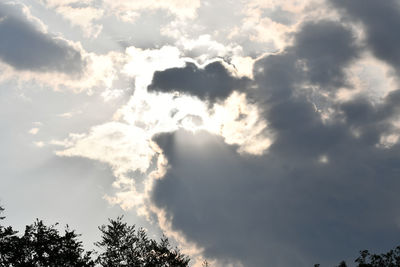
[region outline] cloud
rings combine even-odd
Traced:
[[[337,21],[322,20],[303,24],[294,36],[293,45],[278,53],[266,55],[255,62],[253,83],[246,92],[251,102],[256,103],[261,110],[269,131],[273,132],[272,145],[260,156],[241,154],[237,145],[228,145],[222,137],[205,132],[189,132],[182,130],[158,135],[154,139],[162,150],[168,164],[165,175],[155,182],[152,192],[152,199],[157,207],[163,211],[173,230],[181,233],[189,241],[204,249],[204,256],[219,260],[221,266],[229,262],[239,261],[245,266],[262,266],[267,263],[272,266],[309,266],[315,263],[330,265],[354,256],[360,248],[387,248],[393,246],[397,240],[399,213],[395,204],[400,200],[395,189],[399,186],[398,171],[400,146],[398,142],[399,90],[391,91],[378,103],[371,101],[363,90],[344,102],[335,97],[340,88],[352,86],[347,74],[349,68],[359,60],[363,51],[351,29]],[[189,88],[189,85],[181,86],[178,81],[187,75],[174,75],[173,83],[165,88]],[[320,111],[327,107],[333,111],[325,121]],[[186,90],[194,95],[198,94],[196,90]]]
[[[177,92],[186,93],[198,97],[203,100],[209,100],[213,102],[218,100],[222,100],[226,98],[235,90],[244,90],[248,81],[250,81],[246,78],[236,78],[231,75],[221,62],[216,61],[207,65],[203,68],[199,68],[196,64],[187,62],[185,67],[181,68],[173,68],[162,71],[155,72],[151,83],[148,88],[150,91],[171,92]]]
[[[72,25],[79,26],[87,37],[91,37],[95,38],[99,35],[102,30],[102,25],[95,24],[94,20],[95,21],[103,17],[104,10],[98,9],[91,7],[82,7],[74,8],[70,6],[60,6],[55,9],[60,14],[65,18],[70,21]]]
[[[25,70],[41,72],[59,72],[77,76],[82,71],[86,64],[80,52],[66,41],[61,38],[53,36],[33,26],[29,19],[21,14],[21,16],[16,16],[16,11],[11,10],[19,7],[14,5],[0,4],[0,15],[3,19],[0,23],[0,36],[2,36],[0,43],[0,59],[14,68],[18,70]]]
[[[122,70],[125,74],[131,77],[138,77],[145,80],[144,83],[150,82],[154,71],[158,71],[167,69],[173,66],[179,66],[184,65],[184,61],[181,57],[180,52],[176,47],[170,46],[164,46],[158,49],[142,49],[132,46],[127,48],[126,49],[127,61]],[[139,85],[135,87],[139,87],[143,85]]]
[[[101,95],[103,98],[105,102],[107,102],[111,100],[117,99],[124,95],[125,91],[126,90],[120,89],[107,89],[109,90],[105,90]]]
[[[389,150],[383,150],[369,146],[357,145],[354,138],[347,136],[338,144],[333,141],[322,160],[304,152],[291,158],[285,153],[272,153],[258,158],[241,156],[236,151],[237,147],[225,144],[222,138],[203,132],[193,133],[179,131],[174,133],[161,135],[155,139],[165,155],[169,165],[167,172],[161,180],[157,180],[152,193],[154,204],[167,212],[166,216],[172,224],[172,229],[180,232],[190,241],[194,242],[203,249],[206,257],[215,258],[221,263],[237,260],[245,266],[261,266],[267,264],[274,266],[308,266],[316,262],[332,265],[343,257],[351,257],[361,247],[390,246],[396,242],[398,212],[395,203],[400,199],[394,190],[399,184],[397,177],[398,145]],[[287,149],[281,145],[279,149]]]
[[[39,0],[43,3],[49,6],[50,7],[60,6],[63,5],[79,4],[88,4],[93,3],[93,0]]]
[[[179,18],[161,32],[175,34],[177,45],[152,49],[128,47],[125,52],[100,55],[80,51],[88,63],[83,74],[93,80],[62,81],[70,86],[85,88],[105,83],[108,87],[102,95],[106,99],[118,97],[121,92],[111,88],[112,82],[120,73],[134,79],[134,93],[128,102],[115,113],[112,121],[91,128],[88,133],[71,135],[64,140],[50,143],[63,146],[56,155],[67,157],[82,157],[106,163],[112,167],[117,194],[105,198],[111,203],[120,205],[126,209],[134,207],[150,218],[156,215],[163,230],[181,240],[195,244],[206,257],[216,260],[220,266],[265,266],[309,266],[315,263],[333,265],[343,259],[352,258],[362,248],[387,249],[397,242],[400,217],[396,204],[400,199],[395,189],[399,187],[399,113],[400,91],[388,87],[387,68],[376,63],[376,57],[397,68],[395,45],[398,40],[388,34],[389,30],[379,28],[397,24],[395,7],[380,23],[377,18],[353,3],[335,2],[335,6],[346,11],[339,15],[325,6],[318,10],[322,1],[285,1],[266,1],[238,2],[228,7],[239,11],[226,17],[221,15],[229,1],[214,3],[193,1],[184,9],[180,1],[126,3],[121,1],[104,1],[111,13],[116,11],[119,18],[130,23],[140,20],[142,11],[159,10],[147,13],[145,21],[161,10],[170,12],[166,17],[156,19],[157,24],[172,15]],[[380,71],[376,87],[355,70],[366,62]],[[255,43],[261,46],[265,54],[251,57]],[[366,39],[359,38],[360,27],[355,21],[364,25]],[[378,4],[366,1],[369,11]],[[315,19],[322,14],[329,14],[329,19]],[[378,97],[371,98],[370,91],[379,91]],[[182,56],[193,56],[204,65]],[[75,0],[64,0],[63,3],[76,5]],[[387,6],[394,7],[394,1],[389,1]],[[213,56],[225,58],[210,61]],[[193,33],[186,29],[192,24]],[[376,10],[386,10],[385,5]]]
[[[40,2],[46,7],[50,9],[54,9],[60,15],[71,23],[71,25],[80,27],[86,37],[91,38],[97,38],[100,33],[101,33],[103,26],[95,21],[102,19],[104,14],[104,10],[100,8],[91,0],[78,1],[76,0],[41,0]]]
[[[21,82],[35,82],[37,85],[55,90],[70,90],[77,93],[84,92],[91,94],[93,93],[94,89],[103,87],[110,88],[113,82],[120,74],[117,67],[122,65],[125,57],[122,53],[112,52],[104,55],[100,55],[93,53],[89,53],[83,50],[83,49],[78,43],[77,46],[84,56],[86,63],[87,63],[83,71],[74,75],[66,73],[50,71],[51,72],[39,72],[33,69],[31,70],[18,70],[7,64],[0,63],[0,81],[5,81],[14,79]]]
[[[212,132],[218,133],[224,137],[227,143],[240,145],[241,153],[261,154],[268,146],[270,141],[262,134],[266,123],[259,119],[259,111],[254,104],[246,102],[245,95],[234,92],[226,99],[222,99],[221,103],[214,103],[212,110],[202,101],[189,95],[177,95],[170,93],[148,92],[146,88],[151,82],[154,71],[163,71],[172,67],[183,68],[186,61],[180,57],[179,50],[174,47],[167,46],[159,49],[148,49],[144,50],[133,47],[128,48],[126,52],[129,56],[123,68],[125,74],[135,78],[135,90],[129,101],[114,114],[112,122],[92,127],[87,134],[72,134],[64,140],[54,140],[50,144],[63,146],[56,155],[71,157],[83,157],[107,163],[112,167],[115,176],[120,187],[115,195],[106,198],[110,203],[120,205],[125,208],[135,208],[149,212],[148,207],[144,205],[145,193],[140,182],[136,183],[134,181],[144,179],[149,190],[152,186],[148,179],[141,178],[145,175],[149,175],[155,167],[153,162],[158,158],[158,152],[149,141],[153,135],[162,132],[174,131],[180,127],[191,130],[206,129]],[[238,80],[240,78],[234,78],[220,62],[219,65],[230,78]],[[140,159],[131,155],[140,153]],[[73,115],[70,113],[65,113],[62,117]]]
[[[66,118],[68,119],[80,114],[82,114],[82,111],[80,110],[75,110],[77,111],[65,112],[57,115],[57,116],[62,118]]]
[[[222,42],[218,42],[212,38],[210,34],[204,34],[195,39],[189,39],[181,36],[177,42],[178,47],[184,50],[185,56],[195,59],[197,62],[204,63],[211,60],[215,60],[215,58],[223,58],[225,59],[230,58],[233,56],[237,56],[242,54],[242,49],[239,45],[231,43],[227,44]]]
[[[355,37],[353,33],[342,25],[328,21],[307,22],[301,29],[299,33],[296,34],[294,48],[294,52],[297,56],[305,61],[306,66],[310,82],[318,85],[325,89],[334,87],[339,88],[345,85],[344,76],[345,66],[357,58],[360,49],[357,47]]]
[[[346,1],[340,0],[338,1],[330,1],[332,5],[342,11],[341,13],[344,18],[352,21],[361,22],[364,27],[366,37],[365,40],[367,47],[371,49],[376,57],[389,63],[399,72],[400,53],[398,49],[400,42],[400,37],[393,33],[400,26],[400,6],[398,2],[394,0],[390,0],[383,3],[371,0],[363,1]]]
[[[36,141],[38,142],[34,142],[34,145],[39,148],[41,148],[45,146],[45,143],[41,141]]]
[[[36,135],[39,131],[41,129],[34,127],[36,128],[32,128],[29,130],[29,134],[34,135]]]
[[[153,0],[147,1],[141,0],[133,2],[129,2],[122,0],[104,0],[95,2],[94,0],[85,0],[81,1],[75,0],[41,0],[42,3],[51,8],[64,6],[75,7],[83,6],[90,7],[99,6],[103,9],[106,10],[108,15],[115,15],[122,20],[128,22],[134,22],[140,15],[141,11],[148,10],[164,10],[172,14],[180,19],[184,19],[191,18],[196,16],[196,11],[200,4],[200,1],[186,0],[183,1],[179,0],[171,0],[163,1]]]
[[[93,128],[89,135],[71,135],[64,145],[68,148],[57,153],[60,156],[79,156],[97,160],[110,164],[116,172],[116,177],[128,172],[137,170],[144,172],[148,169],[150,160],[152,157],[153,152],[147,143],[148,142],[146,134],[142,129],[131,127],[122,123],[112,122]],[[69,144],[73,144],[73,147],[69,147]]]
[[[333,88],[348,86],[345,68],[357,59],[360,52],[352,32],[344,26],[336,22],[330,21],[306,22],[294,36],[294,45],[288,47],[281,53],[269,55],[256,63],[255,73],[260,72],[256,79],[264,79],[270,90],[259,90],[263,92],[283,94],[292,91],[292,87],[296,86],[300,87],[306,83],[319,86],[323,90],[329,91]],[[227,98],[233,90],[245,92],[250,79],[244,78],[239,79],[233,76],[219,60],[199,68],[196,64],[187,62],[185,67],[175,68],[154,72],[152,84],[147,88],[151,91],[187,93],[200,98],[214,101]],[[264,61],[268,62],[264,66],[260,66]],[[269,77],[261,77],[264,72]],[[263,95],[262,99],[267,98]]]
[[[182,1],[177,0],[157,1],[158,0],[144,1],[142,0],[133,2],[129,2],[122,0],[103,0],[105,8],[109,10],[113,13],[125,20],[126,16],[133,13],[131,12],[139,12],[146,9],[151,10],[162,9],[170,12],[179,18],[183,18],[182,19],[194,17],[196,14],[196,10],[200,4],[200,1],[196,0],[194,1],[190,0],[186,0]],[[133,20],[136,16],[135,14]]]
[[[117,67],[123,64],[124,58],[124,54],[112,51],[103,55],[85,51],[80,42],[73,42],[47,32],[46,26],[37,18],[31,15],[28,7],[22,5],[1,3],[0,6],[0,17],[2,17],[0,24],[0,36],[8,36],[0,39],[0,81],[4,81],[14,79],[21,81],[33,81],[42,86],[51,87],[56,90],[70,89],[76,92],[86,91],[92,93],[93,88],[100,86],[110,87],[118,75]]]

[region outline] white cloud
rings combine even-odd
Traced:
[[[253,67],[255,60],[250,57],[234,56],[233,55],[231,62],[232,65],[234,66],[239,77],[243,77],[246,76],[250,78],[253,78]]]
[[[203,129],[215,134],[222,136],[227,144],[235,144],[240,146],[239,151],[240,152],[259,155],[265,152],[271,144],[271,136],[267,136],[266,133],[267,123],[259,116],[259,110],[256,105],[246,102],[246,94],[233,93],[224,103],[215,105],[210,115],[203,118],[205,122],[199,129]]]
[[[154,71],[159,71],[164,70],[168,68],[175,67],[184,66],[184,59],[180,57],[181,53],[178,48],[171,46],[164,46],[159,49],[145,49],[137,48],[132,46],[127,48],[125,52],[127,56],[126,63],[123,67],[122,72],[127,75],[131,77],[139,77],[149,83],[153,75]]]
[[[32,135],[36,135],[39,131],[41,129],[34,127],[36,128],[31,128],[29,131],[30,134]]]
[[[39,148],[41,148],[45,146],[45,143],[41,141],[36,141],[38,142],[34,142],[34,145]]]
[[[136,16],[135,11],[146,10],[151,10],[162,9],[168,11],[176,16],[181,19],[192,18],[196,16],[196,11],[200,4],[199,0],[139,0],[135,1],[115,0],[103,0],[104,6],[106,10],[109,10],[111,14],[115,14],[123,20],[127,20],[127,16],[131,18],[130,14],[135,14],[133,17],[137,17]]]
[[[57,156],[72,157],[82,157],[103,162],[110,165],[116,178],[113,186],[117,191],[114,196],[105,195],[104,198],[112,204],[118,204],[124,209],[139,208],[144,207],[145,199],[145,193],[141,190],[137,189],[134,172],[136,171],[146,173],[156,152],[151,147],[148,134],[142,129],[134,126],[116,122],[110,122],[105,124],[93,127],[88,134],[75,135],[71,133],[70,137],[62,141],[52,141],[52,145],[62,145],[65,149],[56,152]]]
[[[82,136],[74,143],[73,147],[69,147],[62,151],[58,151],[56,155],[63,156],[78,156],[85,157],[110,164],[115,172],[116,176],[132,171],[138,170],[142,172],[145,172],[149,166],[149,163],[154,153],[149,147],[148,142],[149,142],[147,134],[140,128],[116,122],[111,122],[99,126],[93,127],[89,133]]]
[[[369,97],[374,102],[380,102],[388,93],[397,89],[397,78],[392,75],[393,70],[390,65],[373,57],[370,53],[364,53],[363,57],[348,68],[347,73],[351,83],[354,88],[341,88],[338,95],[338,99],[342,101],[349,100],[361,92]]]
[[[69,118],[67,119],[71,118],[76,115],[82,114],[82,111],[80,110],[76,110],[78,111],[74,111],[62,113],[57,115],[58,117],[65,118]]]
[[[103,27],[101,24],[98,24],[94,21],[101,19],[104,14],[104,9],[98,8],[93,6],[94,2],[93,0],[84,0],[80,1],[74,0],[41,0],[41,3],[48,8],[54,9],[58,13],[71,23],[71,25],[80,27],[86,37],[90,37],[95,38],[99,35]]]
[[[121,89],[106,89],[101,95],[103,98],[105,102],[116,99],[122,96],[123,95],[125,90]]]
[[[96,38],[100,33],[102,29],[102,25],[96,24],[95,25],[95,21],[101,18],[104,14],[104,10],[99,9],[91,7],[85,7],[75,8],[68,6],[60,6],[56,8],[57,13],[61,14],[65,19],[69,20],[72,25],[81,27],[81,28],[84,33],[86,37],[91,37]]]
[[[94,2],[93,0],[39,0],[42,4],[46,5],[49,7],[53,7],[66,5],[77,4],[90,4]]]
[[[182,37],[177,41],[177,45],[182,48],[182,50],[192,58],[201,63],[204,63],[209,60],[212,60],[218,57],[225,57],[236,56],[242,54],[242,47],[234,43],[228,44],[221,43],[215,40],[213,40],[212,36],[208,34],[203,34],[205,35],[200,35],[197,39],[193,39]]]
[[[285,47],[290,44],[291,40],[290,34],[296,31],[297,27],[306,20],[310,20],[313,18],[337,18],[335,11],[326,7],[325,0],[300,0],[290,1],[268,0],[247,0],[243,12],[245,16],[241,24],[233,28],[229,37],[231,38],[246,35],[252,42],[272,43],[276,50],[281,50]]]

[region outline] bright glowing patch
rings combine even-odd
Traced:
[[[133,47],[129,47],[126,49],[126,53],[128,56],[128,63],[123,67],[123,72],[132,77],[137,76],[145,77],[150,76],[152,78],[154,71],[160,71],[172,67],[180,67],[184,66],[184,61],[180,57],[180,51],[176,47],[168,46],[164,46],[160,49],[153,50],[149,49],[145,50],[139,48]]]
[[[33,135],[36,135],[39,131],[41,129],[37,128],[33,128],[29,130],[29,133]]]
[[[325,164],[329,163],[329,157],[328,159],[327,155],[321,155],[318,160],[320,163]]]
[[[371,101],[375,102],[379,102],[390,92],[397,89],[396,78],[390,74],[392,70],[390,66],[383,62],[378,60],[368,53],[366,53],[363,58],[356,62],[348,69],[347,74],[354,88],[340,88],[336,96],[339,101],[347,101],[362,93],[370,98]]]
[[[390,148],[398,142],[400,136],[397,134],[391,134],[387,135],[381,136],[380,141],[378,145],[380,147],[386,148]]]
[[[253,78],[253,68],[254,62],[255,60],[250,57],[246,57],[234,56],[231,62],[235,67],[239,76],[241,77],[246,76],[250,78]]]
[[[204,129],[215,134],[223,136],[228,144],[236,144],[240,146],[239,152],[244,152],[252,154],[261,154],[271,145],[271,136],[266,136],[266,129],[267,125],[265,121],[260,118],[259,111],[256,105],[248,103],[245,95],[234,92],[223,104],[216,104],[214,108],[213,112],[210,116],[205,118]]]
[[[41,148],[45,146],[45,143],[41,141],[37,141],[39,142],[34,142],[34,145],[39,148]]]

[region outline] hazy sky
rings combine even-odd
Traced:
[[[99,237],[98,226],[123,213],[128,222],[148,229],[151,237],[159,238],[162,231],[192,258],[192,266],[199,266],[206,258],[212,267],[311,266],[316,263],[331,267],[343,260],[353,261],[362,249],[383,252],[397,245],[400,237],[400,93],[399,87],[400,63],[400,3],[396,0],[294,0],[290,1],[268,0],[135,0],[8,0],[0,2],[0,169],[0,204],[6,208],[6,222],[20,229],[38,217],[48,223],[68,224],[82,234],[82,240],[89,249]]]

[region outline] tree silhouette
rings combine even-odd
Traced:
[[[97,253],[97,258],[95,259],[93,251],[85,252],[81,241],[77,241],[79,236],[74,230],[70,230],[68,226],[64,229],[64,234],[60,234],[56,227],[58,224],[47,226],[41,220],[37,220],[31,225],[27,225],[23,236],[18,236],[11,226],[5,227],[0,224],[0,266],[17,267],[53,267],[57,266],[70,267],[92,267],[96,265],[107,267],[133,266],[134,267],[188,267],[189,258],[181,253],[177,248],[172,248],[167,238],[163,237],[160,242],[148,238],[145,230],[141,228],[137,230],[134,225],[130,226],[126,223],[122,221],[122,217],[119,217],[115,220],[110,219],[108,225],[99,226],[102,235],[101,241],[94,244],[101,249],[101,253]],[[0,213],[5,209],[0,206]],[[1,221],[5,217],[0,217]]]
[[[380,254],[371,254],[368,250],[364,250],[360,251],[360,256],[354,261],[357,263],[356,267],[399,267],[400,265],[400,246],[398,246],[394,249],[393,249],[386,253]],[[347,265],[344,260],[336,267],[347,267]],[[314,266],[319,266],[319,264],[315,264]]]
[[[34,224],[26,226],[24,234],[20,237],[16,236],[17,232],[10,227],[4,227],[0,225],[0,266],[36,267],[52,267],[56,266],[77,267],[90,267],[94,266],[94,262],[91,258],[91,252],[85,252],[80,241],[77,240],[78,236],[75,232],[66,227],[63,236],[55,227],[57,225],[46,226],[41,220],[36,220]],[[1,207],[0,211],[5,210]]]
[[[100,249],[100,253],[87,252],[83,249],[82,242],[78,240],[79,235],[67,226],[62,234],[55,228],[58,224],[47,226],[42,221],[37,219],[32,225],[27,225],[22,236],[18,236],[11,226],[6,227],[1,224],[4,217],[0,216],[0,267],[53,267],[57,266],[70,267],[92,267],[96,266],[111,267],[188,267],[189,259],[176,248],[172,248],[167,238],[163,237],[159,242],[149,238],[143,228],[136,229],[134,225],[130,226],[120,216],[116,220],[110,219],[108,224],[100,226],[101,240],[94,244]],[[400,245],[386,253],[380,254],[372,254],[367,250],[360,251],[360,255],[355,261],[358,267],[400,267]],[[337,267],[347,267],[346,262],[342,261]],[[208,261],[203,261],[203,267],[209,266]],[[0,215],[4,210],[0,205]],[[320,267],[318,263],[313,267]]]
[[[360,251],[360,256],[354,261],[358,263],[358,267],[382,267],[380,266],[389,267],[395,267],[400,266],[400,246],[398,246],[394,249],[393,249],[386,253],[380,254],[372,254],[367,250]]]
[[[108,225],[105,225],[98,227],[102,234],[102,240],[94,244],[103,251],[98,257],[96,262],[102,266],[113,267],[132,266],[143,267],[141,266],[156,267],[165,267],[169,266],[180,267],[184,267],[188,266],[189,259],[185,256],[177,249],[171,248],[168,239],[164,237],[159,243],[154,240],[148,238],[144,229],[140,228],[136,231],[135,226],[130,226],[126,223],[122,221],[122,217],[119,217],[115,220],[110,219]]]
[[[9,266],[12,261],[14,253],[18,248],[17,243],[18,237],[17,239],[16,234],[17,232],[13,230],[11,226],[5,227],[1,224],[0,225],[0,266]],[[0,206],[0,214],[4,211],[4,210],[5,209]],[[0,220],[4,220],[4,217],[0,216]]]
[[[74,230],[70,230],[67,225],[64,231],[64,235],[60,235],[59,231],[55,227],[57,225],[45,226],[42,220],[37,220],[34,224],[26,226],[25,233],[18,241],[18,249],[15,254],[14,262],[19,266],[72,266],[81,267],[94,266],[94,262],[91,258],[91,252],[85,252],[82,246],[82,242],[77,240],[78,236]]]

